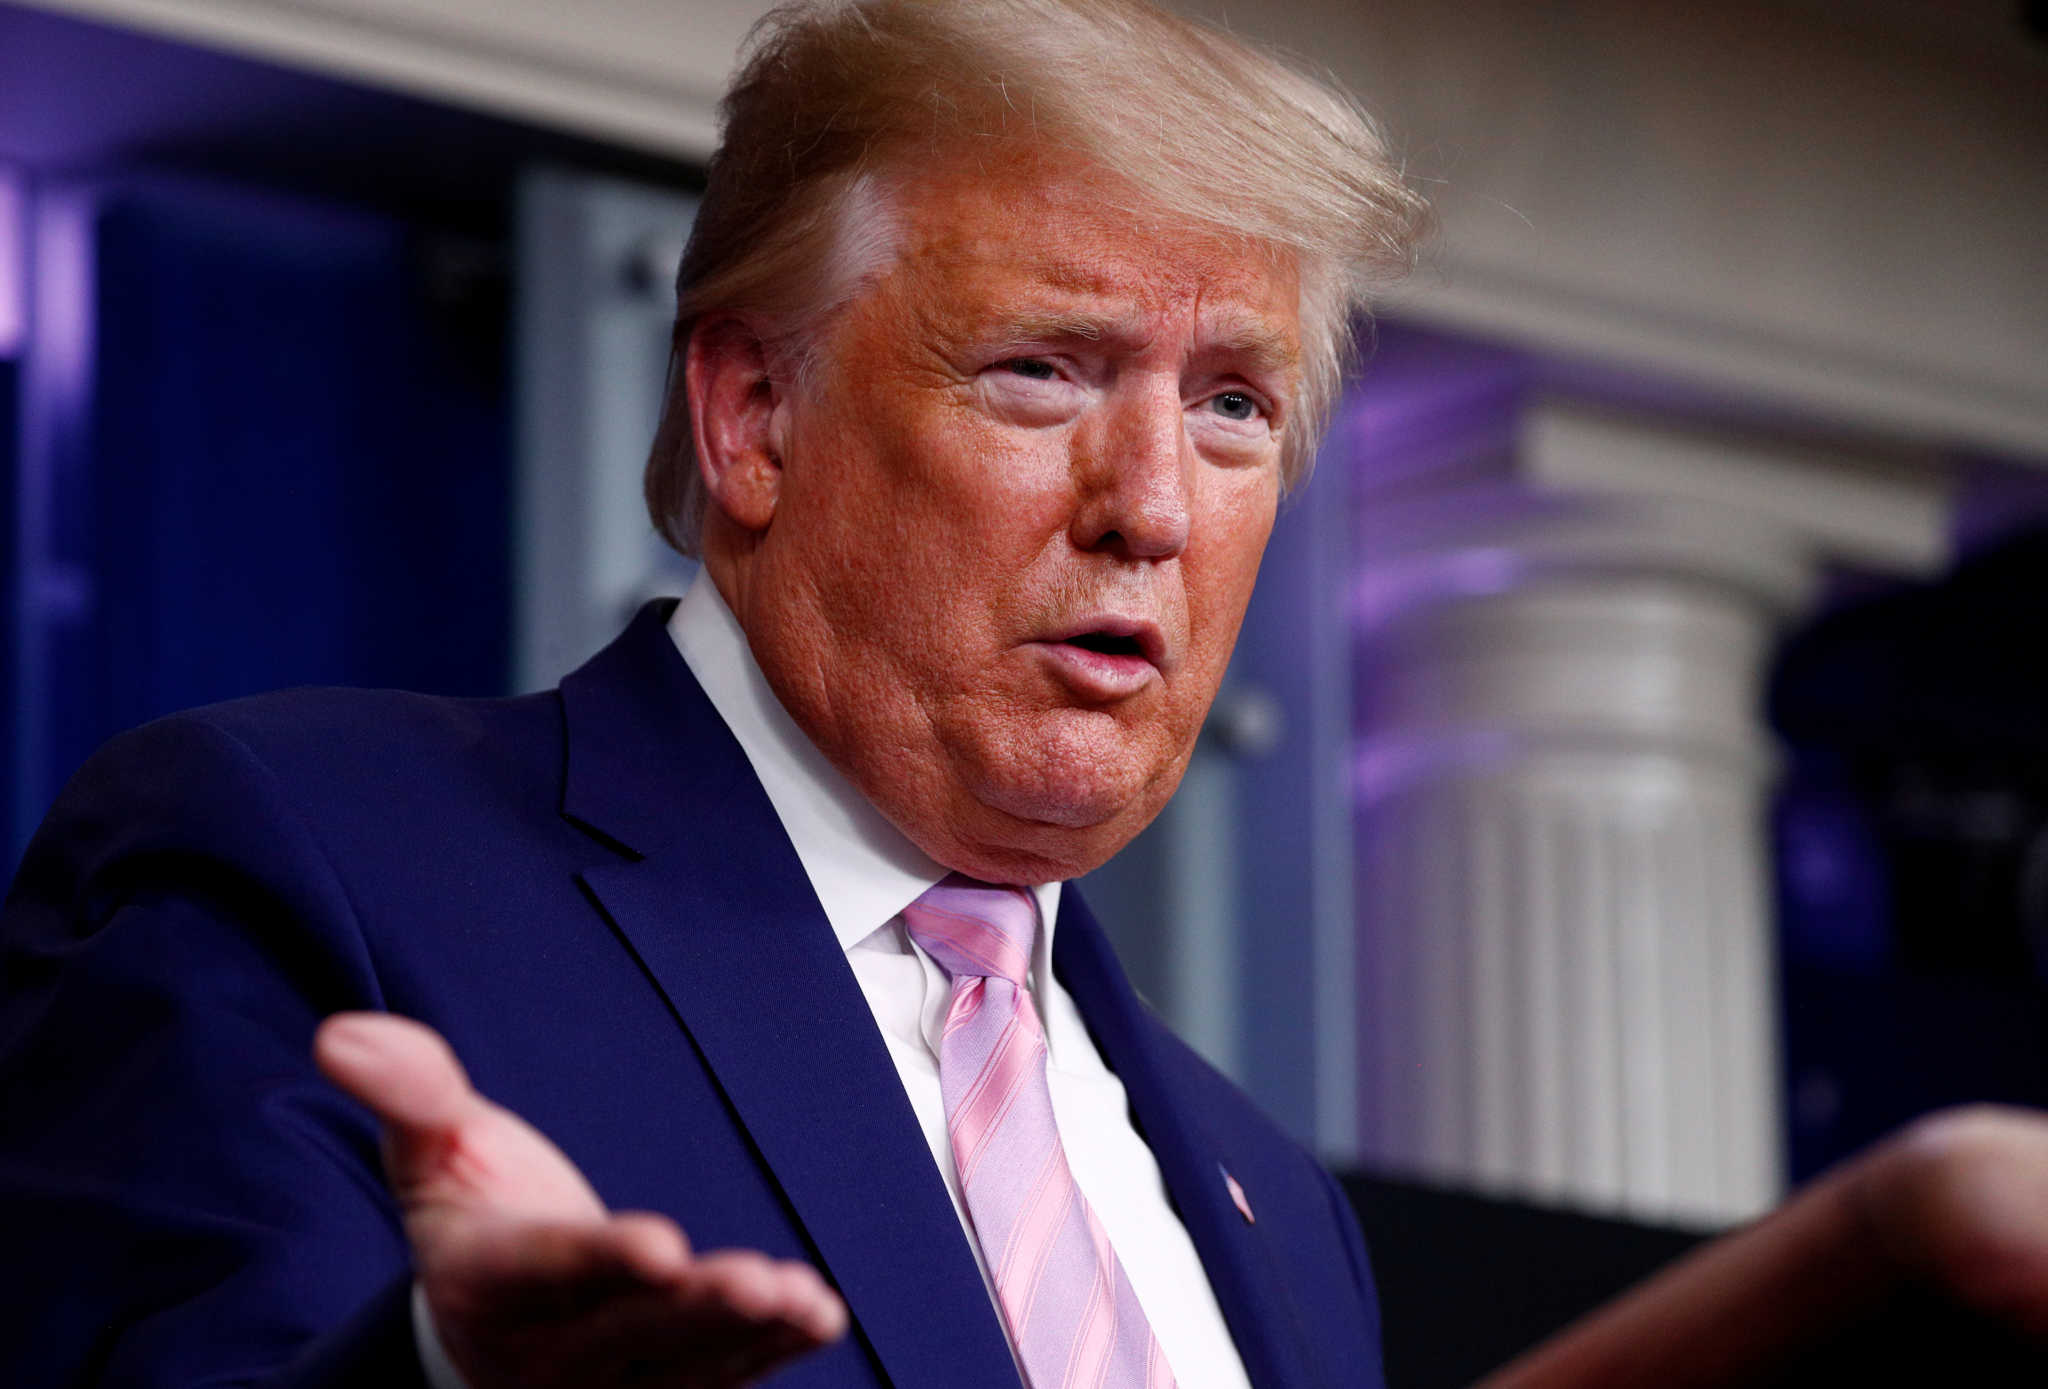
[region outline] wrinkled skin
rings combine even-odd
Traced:
[[[1015,151],[942,172],[896,200],[900,256],[834,323],[822,348],[827,367],[801,384],[743,319],[700,324],[686,360],[704,471],[715,504],[705,532],[705,560],[780,700],[815,743],[912,841],[940,863],[986,880],[1028,883],[1071,877],[1099,865],[1155,816],[1178,782],[1233,645],[1280,495],[1280,451],[1299,377],[1298,282],[1287,260],[1203,231],[1135,226],[1094,177]],[[1095,632],[1125,648],[1105,656],[1063,638]]]

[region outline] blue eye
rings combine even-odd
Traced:
[[[1034,380],[1053,380],[1057,373],[1053,365],[1041,359],[1031,358],[1018,358],[1003,363],[1004,370]]]
[[[1242,392],[1229,391],[1221,393],[1211,399],[1210,403],[1218,413],[1232,420],[1247,421],[1256,417],[1261,411],[1256,400]]]

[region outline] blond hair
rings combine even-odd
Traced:
[[[1293,256],[1302,278],[1303,397],[1284,442],[1283,477],[1290,488],[1304,478],[1354,347],[1350,318],[1409,268],[1428,215],[1370,118],[1342,93],[1244,41],[1138,0],[862,0],[783,5],[756,25],[722,109],[722,140],[679,272],[674,343],[679,354],[703,316],[727,312],[750,314],[793,359],[806,362],[825,322],[894,257],[884,180],[912,178],[920,165],[975,138],[1002,137],[1070,150],[1129,189],[1139,213],[1217,230]],[[696,463],[684,374],[676,370],[644,478],[652,521],[680,551],[694,552],[706,502]]]

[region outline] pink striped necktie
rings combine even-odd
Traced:
[[[910,935],[952,978],[953,994],[941,1044],[940,1079],[949,1134],[968,1211],[1030,1389],[1170,1389],[1174,1379],[1102,1227],[1072,1177],[1056,1129],[1046,1074],[1047,1052],[1042,1025],[1025,984],[1037,922],[1036,901],[1024,888],[990,886],[954,873],[925,893],[902,913]]]

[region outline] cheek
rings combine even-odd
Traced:
[[[1070,559],[1065,540],[1073,510],[1071,479],[1064,452],[1049,440],[1021,441],[976,419],[950,434],[943,449],[933,448],[923,455],[928,466],[914,487],[906,491],[891,535],[904,552],[917,555],[917,578],[930,589],[919,602],[959,614],[961,620],[998,620],[1032,604]]]
[[[797,531],[822,613],[841,648],[859,647],[856,666],[870,682],[882,682],[929,705],[943,702],[989,656],[1001,633],[1015,626],[1015,606],[1043,549],[1051,511],[1031,484],[1032,460],[992,444],[981,430],[897,431],[868,435],[836,458],[841,473],[819,479],[807,497],[814,517],[829,514],[829,522]]]
[[[1028,429],[1004,426],[977,409],[964,407],[935,419],[923,451],[935,463],[928,472],[945,507],[957,514],[974,517],[988,529],[1023,529],[1034,519],[1069,504],[1073,483],[1073,441],[1068,430],[1049,428]]]
[[[1192,604],[1204,622],[1226,621],[1233,631],[1254,587],[1263,553],[1272,529],[1277,506],[1277,471],[1268,469],[1248,478],[1226,477],[1229,484],[1204,513],[1210,521],[1202,527],[1188,557]]]

